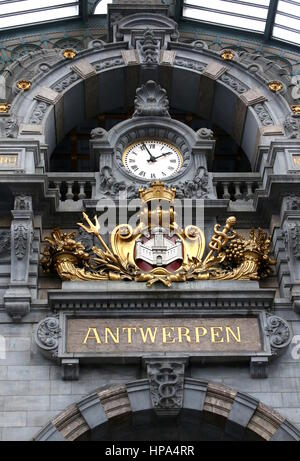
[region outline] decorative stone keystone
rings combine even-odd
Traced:
[[[162,416],[175,416],[180,413],[183,406],[183,398],[184,382],[185,366],[188,359],[184,357],[176,358],[165,358],[158,357],[160,358],[145,358],[144,360],[147,367],[147,373],[150,384],[150,393],[153,407],[157,415]]]

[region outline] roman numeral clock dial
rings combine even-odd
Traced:
[[[142,180],[160,180],[167,179],[179,172],[182,166],[183,161],[182,156],[177,147],[166,141],[148,139],[146,140],[137,141],[126,148],[123,154],[123,163],[127,171]]]

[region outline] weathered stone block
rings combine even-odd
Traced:
[[[27,366],[23,365],[21,366],[8,366],[7,373],[7,379],[12,380],[18,380],[16,379],[23,380],[49,380],[49,374],[50,366],[31,366],[33,365]]]
[[[4,428],[8,427],[12,428],[13,427],[25,427],[26,425],[26,412],[15,412],[11,411],[7,412],[8,411],[2,412],[4,411],[0,412],[0,427]]]
[[[49,396],[45,395],[46,396],[18,396],[14,395],[5,401],[4,408],[6,411],[21,410],[49,410],[50,408]]]

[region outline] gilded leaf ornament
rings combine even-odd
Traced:
[[[250,231],[248,239],[235,231],[236,217],[229,217],[222,229],[220,224],[215,224],[213,235],[208,245],[209,251],[204,260],[205,238],[201,229],[191,224],[182,230],[178,225],[173,205],[176,193],[175,188],[167,188],[163,183],[156,181],[147,189],[140,189],[139,194],[144,206],[139,217],[139,223],[135,229],[127,224],[118,225],[110,235],[110,245],[106,244],[102,236],[99,221],[97,216],[92,220],[83,212],[84,223],[78,223],[82,231],[93,235],[98,242],[89,252],[81,242],[77,241],[74,233],[65,233],[56,228],[45,240],[46,244],[41,263],[44,270],[57,273],[62,280],[121,280],[145,282],[149,288],[158,281],[169,287],[175,282],[185,282],[193,280],[257,280],[267,277],[272,271],[271,266],[276,263],[270,256],[271,238],[260,229]]]

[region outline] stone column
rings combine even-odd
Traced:
[[[8,314],[12,317],[14,321],[20,321],[22,317],[30,312],[31,295],[29,287],[29,273],[30,259],[32,250],[33,234],[33,221],[32,196],[18,195],[15,197],[14,208],[12,212],[13,219],[11,225],[11,272],[10,285],[4,296],[5,307]]]

